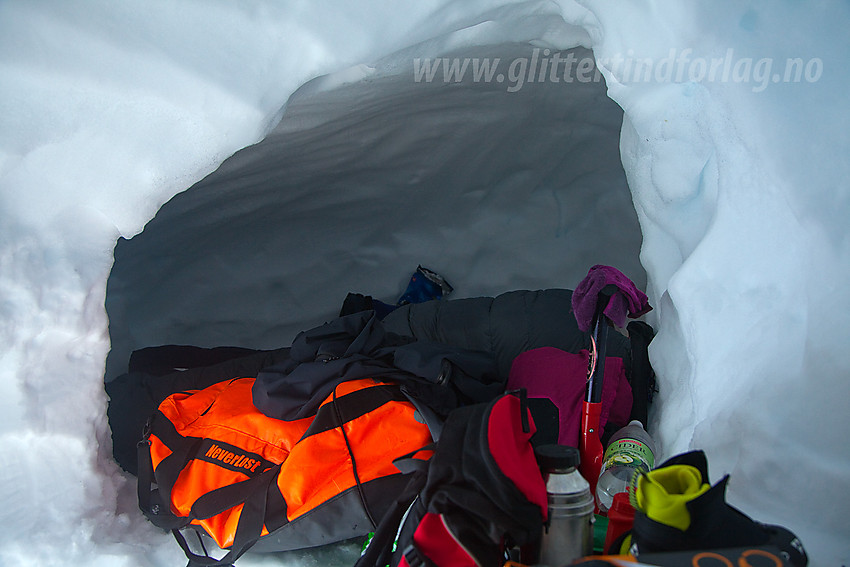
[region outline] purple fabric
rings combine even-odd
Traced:
[[[524,352],[514,359],[507,383],[507,390],[525,388],[530,398],[549,398],[559,409],[559,436],[558,443],[578,447],[580,435],[582,410],[586,384],[589,353],[585,349],[575,354],[552,347],[542,347]],[[628,423],[632,405],[632,389],[626,378],[622,358],[607,357],[605,363],[599,433],[601,437],[605,423],[609,421],[620,424]]]
[[[602,265],[596,265],[591,267],[587,275],[579,284],[574,291],[572,297],[572,306],[579,328],[586,333],[590,330],[599,292],[607,285],[613,284],[621,291],[612,296],[604,310],[604,314],[618,327],[624,327],[627,315],[632,318],[639,317],[652,309],[645,294],[637,288],[631,280],[616,268]]]

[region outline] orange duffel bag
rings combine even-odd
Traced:
[[[257,551],[281,551],[311,547],[362,536],[372,531],[410,479],[392,463],[401,457],[430,458],[431,434],[397,384],[371,379],[358,379],[340,383],[311,417],[289,422],[271,418],[259,412],[252,403],[253,378],[237,378],[201,390],[173,394],[163,401],[150,421],[139,447],[139,507],[154,524],[173,533],[193,565],[229,565],[250,547]],[[208,536],[221,548],[230,550],[218,560],[191,547],[181,530],[188,527]]]

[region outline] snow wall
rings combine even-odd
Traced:
[[[334,3],[323,7],[211,3],[6,2],[0,5],[0,343],[2,519],[0,554],[4,565],[179,565],[176,545],[145,522],[135,508],[133,483],[111,461],[102,385],[113,332],[117,365],[127,349],[177,339],[208,345],[275,343],[332,314],[349,289],[391,299],[419,261],[447,274],[461,297],[519,288],[572,287],[593,262],[616,264],[648,289],[658,336],[650,349],[660,388],[651,423],[665,457],[693,447],[707,450],[713,481],[730,472],[729,501],[759,520],[784,524],[802,537],[815,566],[850,563],[850,523],[838,504],[850,498],[849,400],[848,273],[848,116],[844,109],[849,45],[841,30],[850,10],[843,2],[645,2],[629,5],[590,0],[581,2]],[[429,80],[424,63],[498,60],[502,78],[453,80],[438,69]],[[350,558],[344,550],[329,558],[317,552],[285,557],[284,565],[324,565]],[[128,285],[107,288],[114,255]],[[246,557],[239,564],[279,564],[280,558]]]

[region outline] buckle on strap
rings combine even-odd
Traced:
[[[423,555],[414,544],[410,544],[404,549],[403,555],[410,567],[426,567],[427,563]]]

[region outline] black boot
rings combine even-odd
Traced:
[[[780,526],[763,524],[755,521],[724,501],[728,475],[712,487],[708,483],[708,468],[705,454],[701,451],[692,451],[673,458],[639,478],[633,499],[637,509],[632,534],[632,552],[637,555],[654,552],[702,550],[769,545],[775,546],[792,565],[802,567],[807,565],[807,556],[801,542],[792,532]]]

